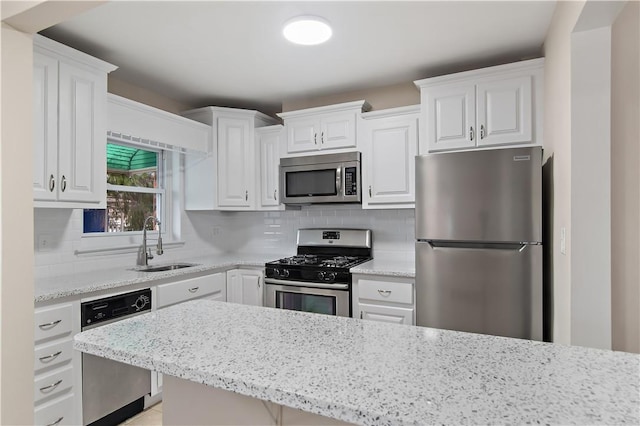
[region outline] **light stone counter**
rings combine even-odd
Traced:
[[[351,273],[358,274],[362,274],[386,276],[410,278],[415,278],[415,259],[413,258],[402,260],[398,260],[388,259],[380,257],[356,266],[350,269]]]
[[[640,355],[491,336],[392,324],[203,300],[195,300],[75,335],[74,347],[81,351],[142,367],[194,382],[349,422],[368,425],[462,424],[512,424],[535,423],[564,424],[640,424]]]
[[[177,278],[203,272],[229,269],[242,266],[257,267],[263,267],[266,262],[278,259],[278,254],[230,254],[228,255],[214,255],[202,258],[178,260],[171,262],[152,262],[151,266],[159,266],[168,263],[192,263],[197,265],[191,267],[169,271],[159,272],[145,272],[137,271],[135,266],[125,266],[66,276],[56,276],[35,280],[35,302],[42,302],[70,296],[83,295],[103,290],[116,289],[123,289],[128,286],[147,283],[152,286],[154,282],[169,278]]]

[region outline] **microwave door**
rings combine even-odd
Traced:
[[[317,166],[300,166],[283,168],[281,182],[285,203],[333,202],[340,196],[341,190],[341,169],[337,167],[318,168]]]

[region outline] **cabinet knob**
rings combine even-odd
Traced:
[[[65,175],[62,176],[61,185],[61,190],[63,193],[66,189],[67,184]]]
[[[53,175],[53,174],[50,175],[49,184],[49,188],[50,192],[54,192],[53,191],[55,187],[55,179]]]
[[[470,133],[469,131],[470,136],[470,140],[473,141],[474,139],[474,130],[472,125],[470,128]]]

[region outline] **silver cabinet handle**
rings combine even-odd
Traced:
[[[53,192],[55,188],[55,179],[53,174],[50,175],[49,184],[49,188],[50,192]]]
[[[485,129],[484,125],[481,125],[480,131],[480,135],[481,139],[484,139],[485,135]]]
[[[258,288],[262,287],[261,286],[260,282],[260,278],[258,278],[257,283]]]
[[[470,140],[473,141],[474,139],[474,130],[472,125],[470,128]]]
[[[360,319],[363,319],[363,313],[364,312],[360,311]]]
[[[383,290],[379,289],[377,290],[379,294],[385,297],[390,295],[391,294],[391,290]]]
[[[368,192],[369,192],[369,196],[372,197],[372,189],[371,185],[369,185]]]
[[[317,133],[314,133],[314,144],[318,145],[317,144]]]
[[[39,356],[39,360],[43,362],[47,362],[53,359],[54,359],[62,353],[62,351],[59,351],[57,352],[46,356],[40,357]]]
[[[246,190],[245,193],[245,201],[248,201],[248,190]]]
[[[321,143],[324,144],[324,132],[321,132]]]
[[[63,320],[59,319],[49,323],[44,324],[40,324],[39,327],[41,329],[46,329],[51,328],[58,324]]]
[[[66,179],[66,178],[63,174],[61,182],[61,190],[63,193],[66,189],[67,184]]]
[[[56,382],[50,385],[40,388],[40,391],[43,392],[47,392],[52,390],[62,383],[63,380],[61,379]]]
[[[47,425],[45,426],[55,426],[59,424],[64,418],[64,416],[61,417],[57,420],[54,422]]]
[[[192,287],[194,288],[189,288],[188,291],[192,293],[194,293],[198,291],[199,289],[199,287]]]
[[[274,190],[274,200],[278,201],[277,200],[277,190],[278,189]]]

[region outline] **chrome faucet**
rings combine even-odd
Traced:
[[[151,252],[151,248],[147,248],[147,224],[149,220],[154,220],[158,226],[158,231],[157,246],[156,251],[157,255],[162,255],[163,253],[161,231],[161,223],[157,217],[150,216],[145,219],[143,226],[143,235],[142,246],[138,249],[137,264],[139,266],[148,266],[148,260],[153,259],[154,257]]]

